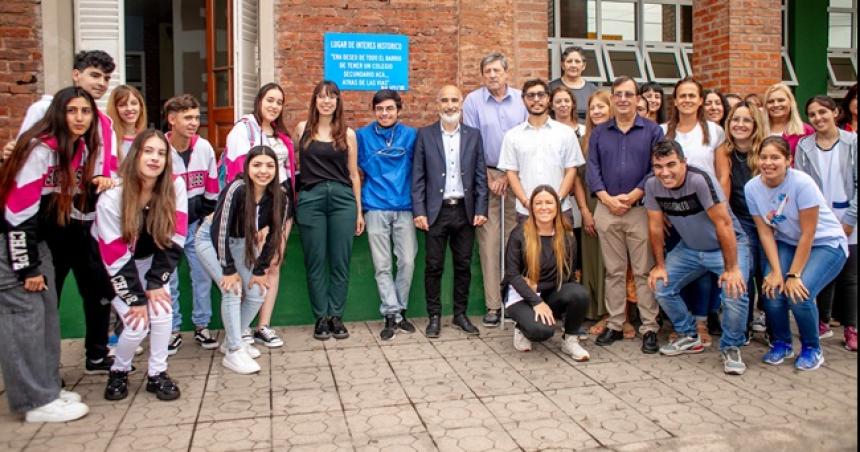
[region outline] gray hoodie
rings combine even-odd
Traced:
[[[841,152],[839,166],[845,186],[845,192],[850,195],[849,206],[842,219],[841,223],[856,227],[857,219],[857,134],[839,129],[839,141],[834,146],[847,146],[847,152]],[[818,149],[815,140],[815,134],[802,137],[798,143],[795,155],[795,168],[805,172],[811,176],[819,187],[823,188],[821,170],[815,153]]]

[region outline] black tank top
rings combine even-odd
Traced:
[[[745,199],[744,185],[752,178],[752,173],[747,162],[747,154],[738,152],[733,149],[731,157],[731,185],[730,206],[736,217],[740,220],[753,221]]]
[[[316,184],[325,181],[335,181],[351,187],[348,166],[348,151],[335,149],[334,142],[325,142],[312,140],[305,149],[300,148],[301,169],[300,178],[300,183],[303,191],[309,189]]]

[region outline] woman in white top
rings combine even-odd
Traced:
[[[296,162],[293,143],[284,124],[283,107],[285,97],[283,89],[277,83],[268,83],[261,87],[255,98],[253,113],[242,117],[236,124],[227,136],[227,145],[222,158],[222,163],[226,170],[226,181],[231,182],[243,169],[244,161],[251,148],[262,145],[273,149],[278,159],[279,181],[284,187],[289,199],[287,217],[283,227],[282,240],[279,252],[274,256],[284,256],[286,244],[293,224],[295,200]],[[256,332],[243,331],[243,340],[249,343],[258,342],[268,347],[280,347],[284,343],[269,326],[278,291],[281,261],[273,262],[267,270],[269,288],[266,292],[265,301],[260,311]],[[265,231],[261,231],[260,241],[265,238]]]
[[[850,351],[857,351],[856,313],[857,309],[857,236],[856,226],[857,170],[857,135],[840,129],[836,126],[837,106],[834,100],[827,96],[815,96],[806,103],[806,112],[817,133],[801,138],[797,146],[795,168],[809,174],[821,190],[830,208],[836,216],[848,238],[849,255],[845,266],[835,280],[824,288],[817,298],[819,313],[819,338],[827,338],[833,335],[829,323],[834,302],[840,305],[834,310],[842,313],[841,320],[844,327],[844,347]]]

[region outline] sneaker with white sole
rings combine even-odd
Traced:
[[[729,347],[721,352],[724,365],[724,373],[731,375],[741,375],[746,371],[746,366],[742,361],[740,348],[735,347]]]
[[[571,356],[574,361],[583,362],[590,360],[590,354],[581,345],[577,335],[565,335],[562,345],[562,351]]]
[[[283,340],[279,337],[275,331],[267,326],[260,326],[253,334],[255,342],[260,343],[265,346],[271,348],[275,348],[283,346],[284,344]]]
[[[519,329],[515,327],[513,335],[513,343],[515,350],[523,352],[530,351],[532,347],[531,341],[527,338],[525,336]]]
[[[660,353],[664,355],[671,356],[688,353],[699,353],[703,351],[704,347],[699,337],[697,336],[682,336],[675,340],[665,345],[660,348]]]
[[[204,349],[210,350],[218,347],[218,343],[212,336],[208,328],[195,328],[194,340]]]
[[[34,409],[27,411],[25,417],[26,422],[33,423],[55,423],[72,421],[80,418],[86,415],[89,411],[89,407],[85,404],[78,402],[71,402],[58,397],[57,399],[49,403]]]
[[[260,366],[248,355],[245,348],[240,348],[240,349],[226,353],[222,360],[222,365],[227,368],[239,374],[245,375],[255,373],[261,370]]]
[[[82,402],[82,397],[77,393],[72,391],[68,391],[64,389],[60,389],[59,398],[64,400],[68,402]]]
[[[244,347],[243,347],[247,354],[253,359],[259,358],[261,356],[261,352],[257,348],[253,346],[243,342]],[[227,355],[228,351],[226,341],[225,341],[220,345],[219,350],[222,354]]]
[[[247,328],[242,330],[241,337],[244,342],[250,345],[250,344],[254,344],[254,337],[250,328]]]
[[[175,355],[178,351],[182,344],[182,337],[179,332],[175,332],[171,334],[169,343],[168,344],[168,352],[167,352],[169,356]]]
[[[766,316],[764,312],[756,310],[753,315],[753,319],[751,329],[756,332],[766,332]]]

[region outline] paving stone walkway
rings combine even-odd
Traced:
[[[170,359],[169,371],[184,392],[177,402],[160,402],[143,388],[143,371],[132,376],[129,398],[113,403],[102,398],[106,377],[83,375],[83,341],[64,341],[62,375],[92,408],[84,419],[66,424],[25,424],[8,412],[4,395],[0,407],[0,451],[226,451],[230,450],[401,451],[615,450],[620,451],[857,450],[857,355],[841,348],[841,328],[824,343],[826,366],[815,372],[800,373],[789,363],[774,368],[759,362],[767,348],[756,341],[742,350],[749,369],[742,377],[725,376],[715,345],[703,354],[674,357],[641,354],[639,340],[619,342],[607,348],[587,343],[592,359],[586,363],[573,362],[561,352],[559,337],[524,354],[512,350],[511,329],[481,329],[481,337],[468,337],[450,326],[450,318],[443,319],[442,338],[429,340],[420,332],[383,343],[378,340],[379,322],[348,323],[352,337],[346,340],[314,341],[310,327],[279,328],[285,347],[262,351],[260,375],[240,376],[223,369],[219,352],[200,349],[186,332],[184,347]],[[137,367],[145,369],[145,354],[136,360]],[[427,320],[416,319],[421,332]]]

